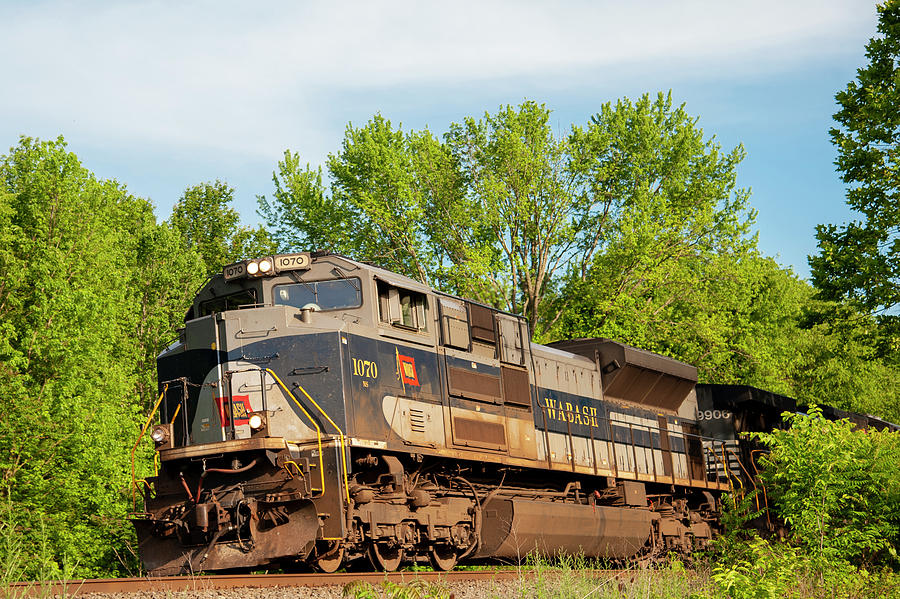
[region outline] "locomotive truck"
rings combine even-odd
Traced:
[[[150,432],[158,453],[158,472],[144,484],[144,511],[133,516],[142,560],[151,575],[307,565],[329,573],[354,560],[365,559],[376,569],[391,571],[405,562],[428,559],[437,569],[449,569],[462,560],[489,558],[517,560],[532,552],[552,554],[563,552],[618,559],[703,548],[717,531],[720,495],[731,488],[740,461],[732,437],[715,435],[717,419],[726,430],[733,417],[728,408],[697,411],[697,370],[688,364],[606,339],[577,339],[542,345],[532,343],[525,318],[438,291],[409,278],[329,252],[281,254],[228,265],[198,292],[177,339],[158,356],[160,423]]]

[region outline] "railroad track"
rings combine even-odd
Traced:
[[[10,594],[15,597],[62,595],[72,597],[98,593],[102,594],[156,591],[186,591],[243,588],[344,585],[354,581],[362,581],[376,584],[386,580],[397,583],[407,583],[415,581],[475,581],[508,580],[530,575],[530,569],[493,569],[487,570],[452,571],[448,572],[416,571],[385,573],[347,573],[325,574],[316,573],[188,576],[76,580],[49,582],[20,582],[9,585]],[[623,571],[595,571],[598,576],[620,573]]]

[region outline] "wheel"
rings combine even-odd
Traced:
[[[391,572],[397,570],[403,560],[404,554],[402,547],[396,547],[392,548],[384,545],[373,542],[369,546],[367,553],[370,562],[375,569],[380,571]]]
[[[339,549],[330,551],[317,559],[315,563],[316,566],[321,572],[329,574],[336,572],[341,567],[344,556],[344,548],[340,547]]]
[[[458,560],[458,553],[453,547],[445,545],[436,545],[428,552],[429,561],[435,570],[448,571],[454,568]]]

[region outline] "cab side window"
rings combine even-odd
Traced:
[[[414,331],[427,331],[427,303],[425,294],[393,286],[382,281],[378,281],[379,311],[379,318],[381,322],[403,329]]]

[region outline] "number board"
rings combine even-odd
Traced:
[[[310,255],[307,253],[297,253],[293,254],[278,255],[274,257],[275,269],[276,272],[295,270],[308,269],[310,266]]]
[[[223,274],[226,281],[244,276],[246,273],[246,264],[243,262],[239,262],[237,263],[231,264],[224,267]]]

